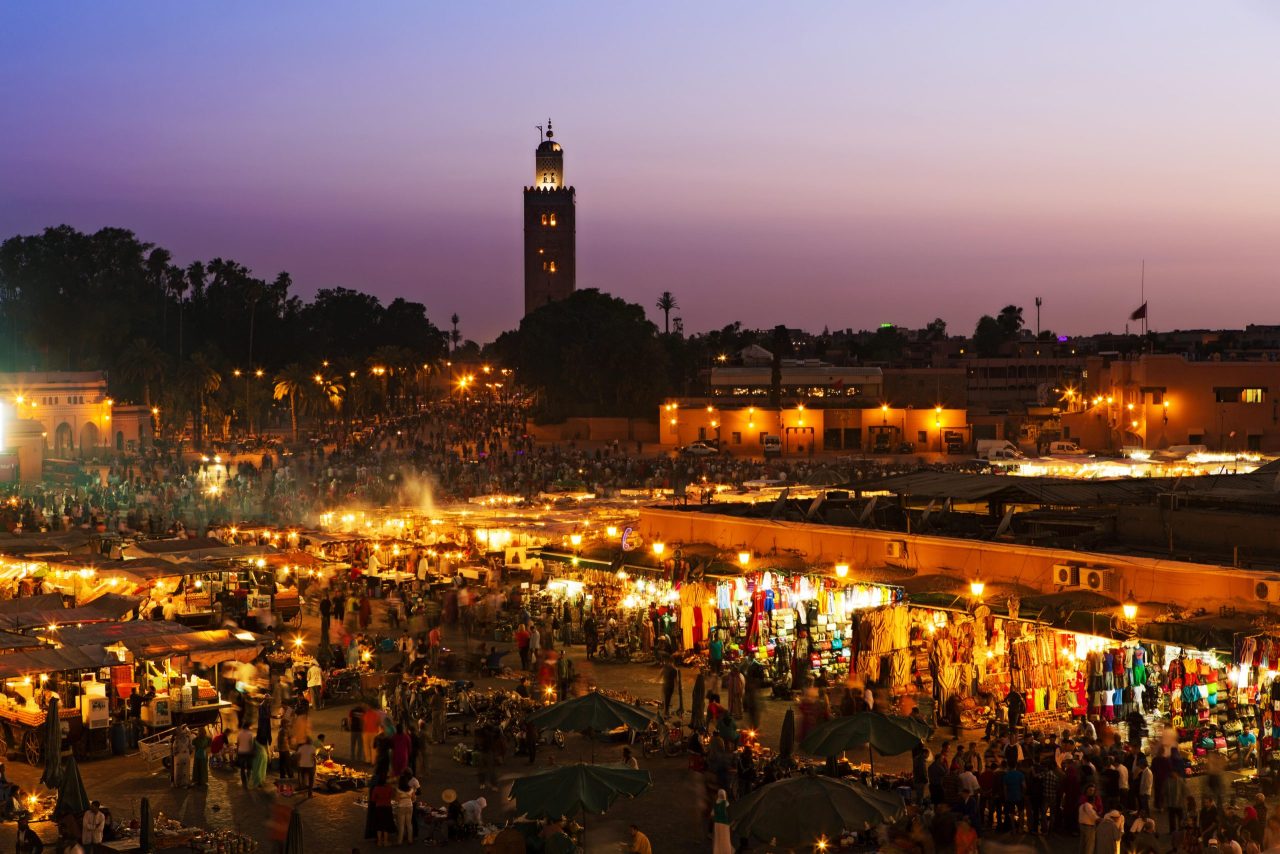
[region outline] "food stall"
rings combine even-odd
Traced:
[[[43,762],[48,700],[55,691],[60,699],[59,717],[63,724],[63,734],[78,756],[84,756],[108,747],[107,731],[111,721],[105,681],[99,680],[115,657],[101,646],[63,647],[42,646],[0,656],[0,678],[3,682],[3,695],[0,700],[0,756],[18,752],[33,766]]]

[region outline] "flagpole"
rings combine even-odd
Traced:
[[[1141,262],[1140,285],[1140,305],[1144,308],[1144,312],[1142,322],[1143,335],[1146,336],[1147,332],[1147,316],[1145,294],[1145,258]]]

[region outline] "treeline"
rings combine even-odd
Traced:
[[[200,417],[236,415],[246,427],[269,405],[279,379],[319,376],[313,396],[332,404],[336,396],[368,410],[408,394],[408,375],[429,372],[447,355],[449,336],[428,319],[424,305],[398,298],[385,305],[376,296],[345,288],[324,289],[308,302],[295,295],[288,272],[262,279],[241,263],[223,258],[178,265],[169,250],[141,240],[131,231],[108,227],[90,235],[64,225],[33,235],[14,236],[0,244],[0,365],[7,370],[109,370],[111,392],[119,399],[154,405],[163,402],[178,424],[186,412],[200,409]]]

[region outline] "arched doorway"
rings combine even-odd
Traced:
[[[123,431],[117,431],[115,437],[115,447],[117,451],[123,451],[124,449],[125,440]]]
[[[53,445],[54,457],[61,458],[69,457],[73,451],[73,436],[71,427],[68,423],[63,422],[56,428]]]
[[[82,426],[80,434],[80,450],[82,455],[96,452],[99,444],[100,436],[98,428],[93,422],[87,422]]]

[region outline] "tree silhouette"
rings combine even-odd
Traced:
[[[664,333],[670,335],[670,312],[679,308],[679,304],[671,292],[663,291],[655,306],[664,313]]]

